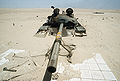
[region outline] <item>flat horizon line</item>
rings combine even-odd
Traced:
[[[72,8],[75,9],[90,9],[95,10],[93,9],[98,10],[120,10],[120,9],[108,9],[104,8],[106,9],[100,8]],[[0,9],[52,9],[50,8],[3,8],[1,7]],[[58,8],[61,9],[65,9],[63,8]],[[68,8],[70,7],[65,7]]]

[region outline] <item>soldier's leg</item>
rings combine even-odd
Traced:
[[[47,24],[46,26],[44,25],[40,27],[37,32],[38,33],[42,31],[47,31],[49,27]]]
[[[86,35],[86,29],[81,25],[79,24],[75,26],[75,32],[78,33],[85,33]]]

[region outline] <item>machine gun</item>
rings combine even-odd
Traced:
[[[66,34],[70,33],[74,36],[86,36],[86,29],[80,24],[79,23],[77,20],[77,18],[75,18],[72,16],[65,14],[64,10],[62,13],[63,14],[53,14],[52,16],[48,16],[48,20],[47,23],[44,23],[37,32],[36,34],[43,34],[45,37],[47,34],[47,33],[51,35],[56,35],[54,42],[51,48],[46,54],[46,56],[50,57],[49,58],[49,61],[47,67],[47,71],[51,73],[57,72],[56,71],[58,58],[60,49],[60,45],[61,46],[67,51],[69,51],[67,52],[70,54],[66,55],[68,59],[68,63],[69,61],[71,64],[71,59],[70,59],[72,55],[72,50],[74,50],[75,45],[70,45],[72,46],[67,45],[63,42],[62,37],[64,36],[63,33],[64,35],[63,30],[64,30],[68,33]],[[55,9],[56,8],[52,7],[54,10],[55,12]],[[79,33],[79,35],[77,34],[75,33]],[[53,31],[54,30],[56,31]]]
[[[59,24],[59,28],[57,33],[56,36],[55,40],[50,52],[49,51],[50,55],[49,62],[48,63],[47,70],[52,73],[54,73],[56,70],[58,57],[59,55],[60,45],[68,51],[69,53],[70,54],[66,55],[69,59],[69,63],[70,61],[71,63],[70,58],[72,55],[71,51],[74,50],[69,46],[66,47],[65,44],[62,43],[62,33],[64,25],[70,21],[65,20],[63,16],[61,16],[65,14],[60,14],[62,15],[58,17],[61,17],[57,19],[59,20],[55,20],[59,22],[56,22]]]
[[[63,13],[58,15],[54,20],[56,21],[54,21],[58,26],[59,24],[59,27],[57,27],[58,31],[56,35],[56,37],[53,45],[50,52],[49,51],[50,55],[49,53],[50,56],[48,64],[47,69],[49,72],[54,73],[56,70],[58,58],[60,49],[60,45],[66,50],[67,50],[69,54],[65,56],[69,57],[68,58],[68,62],[72,63],[71,62],[71,60],[70,59],[72,55],[72,52],[73,48],[69,46],[64,44],[62,40],[63,30],[63,28],[69,25],[70,26],[71,24],[71,27],[68,27],[68,29],[72,29],[70,28],[76,24],[78,24],[78,23],[75,18],[71,18],[64,14],[64,11]]]

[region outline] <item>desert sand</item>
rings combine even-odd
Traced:
[[[52,80],[50,81],[120,81],[120,10],[107,10],[85,9],[81,9],[76,8],[74,11],[75,17],[79,18],[78,20],[82,26],[83,25],[86,28],[87,32],[87,36],[83,37],[63,37],[64,42],[67,44],[75,44],[76,48],[73,52],[72,60],[72,64],[71,64],[67,62],[67,58],[62,56],[59,56],[58,63],[58,71],[54,74],[52,76]],[[43,23],[46,22],[48,16],[52,14],[52,9],[46,8],[45,10],[44,8],[38,9],[2,9],[1,7],[0,12],[0,81],[4,80],[11,81],[42,81],[47,67],[48,60],[49,59],[45,58],[45,53],[49,50],[53,43],[55,38],[54,36],[47,36],[46,38],[42,38],[36,37],[34,36],[36,32]],[[16,70],[16,72],[6,71],[2,71],[5,67]],[[60,54],[68,54],[61,46],[61,49]],[[106,68],[100,69],[102,68],[98,65],[100,64],[101,61],[101,66],[103,62],[103,67],[107,65],[107,70]],[[93,12],[104,12],[104,14],[96,14]],[[111,73],[112,75],[110,76],[107,72]],[[60,11],[64,10],[66,9],[60,9],[62,10]],[[98,59],[96,58],[100,58],[100,60]],[[106,71],[106,75],[104,75],[105,73]]]

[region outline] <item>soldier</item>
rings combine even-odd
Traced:
[[[59,15],[60,10],[57,8],[55,9],[54,10],[52,16],[55,17],[58,15]]]
[[[55,8],[52,15],[47,17],[48,18],[47,22],[42,25],[44,26],[41,26],[38,30],[36,34],[40,32],[41,31],[47,31],[47,30],[50,26],[54,26],[53,27],[57,25],[59,25],[54,22],[54,18],[58,15],[59,15],[60,10],[57,8]]]
[[[72,8],[68,8],[66,11],[67,14],[66,15],[73,18],[74,17],[73,10]]]
[[[54,10],[52,15],[47,17],[48,19],[48,21],[47,22],[42,25],[44,26],[49,25],[49,26],[53,24],[54,22],[54,18],[58,15],[59,15],[60,10],[57,8],[55,9]]]
[[[50,16],[48,16],[48,22],[52,22],[55,16],[56,18],[57,14],[58,16],[60,11],[57,7],[55,10],[54,8],[53,14]]]
[[[85,33],[86,35],[86,29],[77,21],[78,22],[75,26],[75,31],[78,32]],[[66,11],[67,14],[66,15],[70,17],[74,18],[73,9],[72,8],[68,8]]]

